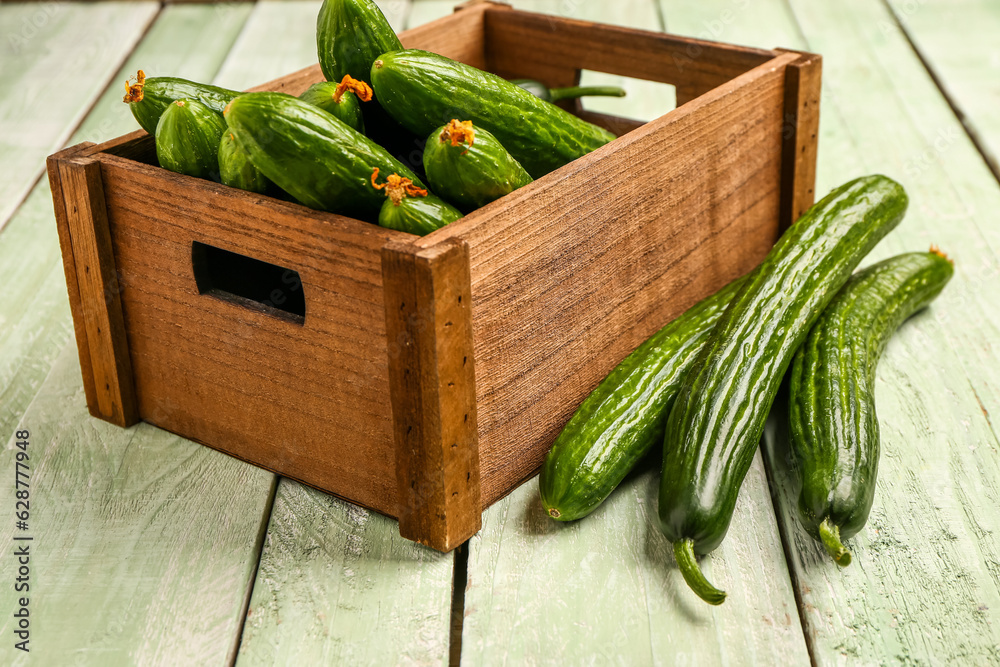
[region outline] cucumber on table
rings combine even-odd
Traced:
[[[566,111],[497,76],[439,55],[419,50],[404,50],[380,55],[371,66],[371,83],[378,101],[401,125],[424,138],[450,118],[457,117],[470,120],[478,127],[490,131],[533,178],[538,178],[614,140],[614,135],[573,115]]]
[[[879,425],[874,402],[874,383],[877,364],[891,335],[904,320],[930,303],[943,289],[954,273],[951,261],[932,248],[931,252],[909,253],[887,259],[853,275],[823,313],[796,354],[790,375],[789,394],[790,448],[794,458],[793,473],[801,491],[798,504],[800,521],[811,535],[820,540],[837,563],[846,567],[852,558],[841,542],[857,533],[866,522],[874,497],[879,455]]]
[[[234,136],[231,132],[225,131],[221,138],[218,150],[218,158],[220,181],[228,186],[256,193],[264,193],[268,190],[270,183],[266,177],[250,162],[249,157],[237,144]]]
[[[470,211],[489,203],[533,181],[530,176],[493,135],[484,129],[474,127],[472,122],[452,119],[448,124],[436,129],[428,138],[423,155],[423,164],[428,183],[440,195],[463,210]]]
[[[221,114],[226,105],[241,93],[220,87],[199,83],[176,77],[153,77],[147,79],[143,70],[139,70],[134,83],[126,82],[127,92],[122,101],[129,104],[131,112],[142,128],[151,135],[155,134],[157,125],[162,114],[172,102],[181,99],[192,99],[197,100],[216,112]]]
[[[755,454],[769,410],[791,359],[814,323],[860,261],[902,219],[909,201],[901,185],[881,175],[858,178],[833,190],[785,232],[761,264],[750,275],[719,320],[680,389],[667,421],[659,502],[660,528],[672,543],[679,568],[690,587],[707,602],[720,605],[726,594],[710,585],[700,570],[694,555],[712,552],[722,541],[729,527],[739,490]]]
[[[155,143],[158,162],[161,167],[175,172],[206,179],[219,180],[219,166],[218,155],[221,137],[226,128],[224,121],[218,113],[197,100],[181,99],[170,104],[160,117],[155,132]]]
[[[739,279],[698,303],[654,334],[622,361],[583,402],[556,439],[543,464],[539,478],[539,490],[543,506],[552,518],[562,521],[579,519],[591,513],[601,504],[654,445],[662,443],[667,415],[682,381],[718,319],[742,284],[743,279]]]
[[[328,81],[339,82],[346,75],[370,83],[369,77],[372,64],[377,57],[386,52],[399,50],[403,48],[397,36],[376,4],[370,0],[324,0],[318,15],[316,34],[318,59],[324,75]]]
[[[247,152],[253,165],[280,188],[305,205],[316,209],[376,220],[385,196],[370,186],[370,175],[375,168],[407,178],[421,188],[423,183],[383,148],[328,113],[300,99],[282,93],[260,92],[244,94],[232,101],[225,111],[225,118],[241,149]]]
[[[379,226],[423,236],[462,217],[462,213],[446,202],[413,183],[411,179],[403,177],[395,173],[389,175],[383,183],[378,183],[379,169],[375,168],[371,176],[371,184],[374,189],[384,191],[385,198],[378,217]]]
[[[367,83],[353,78],[349,75],[345,75],[339,83],[328,81],[314,84],[301,94],[299,98],[330,113],[352,128],[361,133],[365,131],[361,102],[369,102],[372,98],[372,90]]]

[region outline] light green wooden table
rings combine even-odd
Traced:
[[[851,542],[856,562],[845,570],[835,568],[798,526],[782,493],[772,496],[760,458],[748,474],[727,541],[704,566],[710,578],[730,593],[722,608],[705,606],[687,589],[655,524],[655,470],[636,473],[592,518],[560,526],[541,513],[534,480],[485,512],[483,530],[455,554],[441,555],[399,538],[395,522],[143,424],[124,431],[87,416],[47,181],[42,177],[44,157],[70,143],[108,139],[136,128],[122,100],[124,79],[139,68],[243,89],[315,62],[313,31],[318,1],[193,5],[132,2],[0,4],[0,311],[0,470],[4,478],[0,527],[0,665],[368,664],[734,665],[813,664],[1000,665],[1000,454],[994,422],[1000,414],[1000,112],[1000,5],[994,0],[704,0],[698,3],[663,0],[526,0],[517,7],[762,47],[785,46],[824,54],[818,193],[863,173],[882,172],[901,180],[912,197],[908,219],[875,250],[870,260],[938,244],[956,260],[956,277],[933,307],[905,325],[887,348],[877,387],[884,450],[874,509],[867,528]],[[595,109],[648,120],[674,107],[672,88],[627,80],[628,98],[587,104]],[[16,548],[31,534],[30,654],[15,650]],[[15,430],[30,429],[31,515],[28,533],[14,528]],[[455,0],[386,0],[380,4],[397,30],[449,13]],[[616,78],[587,73],[594,82]]]

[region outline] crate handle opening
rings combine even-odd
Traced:
[[[208,295],[286,320],[304,325],[305,313],[305,300],[303,286],[298,272],[273,264],[195,241],[192,244],[192,262],[195,281],[200,294]]]

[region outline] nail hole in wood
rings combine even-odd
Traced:
[[[404,302],[400,304],[400,310],[403,310],[405,307],[405,302]]]
[[[463,366],[466,365],[467,361],[467,356],[464,356],[463,359]]]
[[[467,472],[467,482],[471,480],[471,473],[469,472]]]
[[[408,426],[406,432],[408,436],[412,431],[412,426]]]
[[[458,492],[453,492],[452,495],[452,497],[456,497],[458,496]]]
[[[451,446],[453,449],[458,447],[457,443],[453,443]]]
[[[454,324],[450,321],[449,321],[445,323],[445,326],[448,327],[452,326]]]
[[[447,385],[448,387],[452,387],[454,386],[454,382],[448,382]]]
[[[85,274],[89,274],[90,267],[88,266],[90,265],[85,265]]]
[[[462,303],[462,296],[459,296],[458,299],[458,303]]]
[[[468,422],[468,414],[465,414],[464,417],[464,422]]]

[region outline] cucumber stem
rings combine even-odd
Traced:
[[[569,99],[587,96],[623,97],[627,94],[623,88],[614,86],[575,86],[577,87],[556,88],[550,89],[551,101],[556,102],[565,99]]]
[[[836,563],[842,567],[848,566],[851,562],[852,558],[850,553],[841,542],[839,525],[832,524],[828,516],[821,523],[819,527],[819,532],[820,538],[825,548]]]
[[[698,565],[694,552],[693,540],[685,539],[674,543],[674,555],[680,570],[687,584],[698,596],[706,602],[713,605],[719,605],[723,603],[726,597],[726,592],[717,589],[708,582]]]

